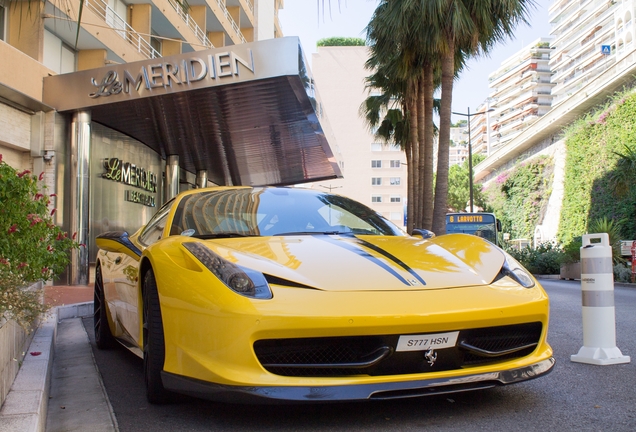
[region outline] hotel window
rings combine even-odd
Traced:
[[[43,63],[44,65],[58,74],[73,72],[76,70],[76,62],[75,51],[68,46],[64,44],[62,40],[52,33],[45,29],[44,32],[44,38]]]
[[[382,143],[372,143],[371,146],[371,151],[382,151]]]
[[[162,53],[162,39],[160,39],[156,37],[153,37],[156,35],[153,30],[153,36],[151,36],[150,43],[151,47],[161,55]]]
[[[371,163],[371,167],[374,168],[381,168],[382,166],[382,161],[380,160],[372,160]]]
[[[390,167],[393,168],[400,168],[401,164],[401,161],[399,160],[391,160],[390,163]]]
[[[401,183],[400,177],[391,177],[390,180],[390,185],[393,186],[399,186]]]
[[[381,203],[382,201],[382,197],[378,195],[374,195],[373,197],[372,195],[372,203]]]
[[[118,32],[122,38],[126,38],[126,27],[127,23],[126,19],[127,15],[127,5],[121,0],[107,0],[108,6],[106,9],[106,16],[105,18],[106,22],[109,26],[119,30]]]
[[[382,178],[380,177],[372,177],[372,184],[373,186],[377,186],[382,184]]]
[[[400,203],[401,201],[401,196],[391,196],[390,198],[390,202],[393,203]]]
[[[399,212],[391,212],[390,215],[390,220],[395,221],[401,221],[403,216],[403,213]]]

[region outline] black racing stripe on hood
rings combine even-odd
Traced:
[[[387,271],[407,286],[413,286],[408,281],[392,268],[357,245],[346,241],[342,241],[327,235],[317,235],[312,237],[323,240],[352,252],[368,260]]]
[[[373,250],[378,253],[384,256],[398,265],[408,272],[421,283],[426,286],[426,282],[422,279],[420,275],[415,272],[412,268],[395,256],[381,248],[373,244],[358,238],[356,238],[351,240],[363,246]]]

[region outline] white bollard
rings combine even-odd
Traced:
[[[583,346],[576,355],[571,355],[571,361],[599,365],[630,363],[630,357],[622,355],[620,349],[616,347],[616,337],[614,291],[612,250],[607,233],[583,235],[582,247],[580,251],[581,261],[581,276],[583,331]]]

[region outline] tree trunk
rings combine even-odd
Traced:
[[[447,204],[448,190],[449,158],[449,152],[452,96],[454,75],[454,56],[455,46],[452,36],[449,40],[449,48],[442,58],[442,87],[441,98],[440,119],[439,142],[437,164],[437,172],[435,192],[435,198],[433,222],[433,231],[438,235],[445,234],[445,218],[448,208]]]
[[[425,121],[424,92],[424,81],[421,77],[418,81],[418,97],[417,101],[418,119],[418,145],[419,151],[418,155],[419,159],[418,165],[419,169],[418,176],[419,185],[418,183],[419,208],[418,212],[419,216],[417,223],[418,228],[424,228],[424,214],[427,204],[424,199],[425,195],[425,191],[428,186],[425,181],[425,168],[426,152],[425,143],[426,125]]]
[[[424,128],[425,132],[424,141],[424,151],[425,155],[424,162],[420,167],[423,172],[423,201],[424,205],[422,219],[422,228],[432,230],[433,213],[434,205],[434,169],[433,165],[434,155],[434,133],[433,112],[434,90],[434,74],[432,66],[429,66],[424,68],[424,73],[422,90],[424,103]]]
[[[413,187],[412,192],[412,198],[413,203],[412,212],[412,222],[411,233],[413,227],[418,228],[421,221],[420,204],[421,199],[419,181],[419,155],[418,132],[417,97],[417,89],[418,87],[417,80],[412,80],[409,86],[410,93],[407,98],[409,125],[409,136],[408,143],[410,147],[412,156],[409,164],[411,167],[411,175]]]
[[[413,220],[413,214],[414,216],[413,207],[413,160],[412,153],[410,148],[410,144],[407,142],[405,146],[405,151],[407,163],[407,220],[406,229],[409,234],[412,233],[414,225]]]

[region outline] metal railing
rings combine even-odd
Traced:
[[[251,11],[252,15],[254,14],[254,8],[253,4],[251,0],[245,0],[248,6],[250,11]]]
[[[155,58],[160,58],[161,54],[156,50],[137,32],[107,4],[102,0],[85,0],[86,6],[98,15],[124,39],[130,43],[139,53],[150,59]]]
[[[195,35],[203,45],[209,48],[213,48],[214,47],[204,31],[198,25],[187,11],[185,6],[179,3],[175,0],[168,0],[168,1],[177,13],[191,30],[195,33]]]
[[[247,43],[247,41],[244,37],[239,27],[234,20],[225,5],[224,1],[220,0],[217,0],[217,3],[223,12],[225,16],[230,23],[236,34],[242,42],[243,43]]]

